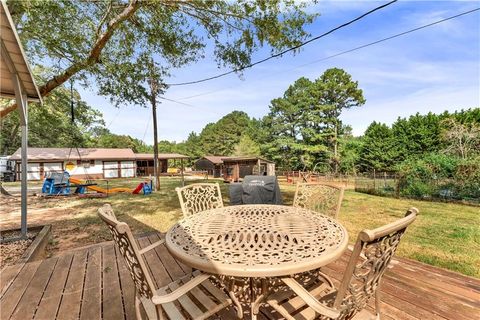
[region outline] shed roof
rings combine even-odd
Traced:
[[[41,95],[36,85],[22,46],[6,3],[2,0],[0,7],[0,45],[2,54],[0,60],[0,97],[5,98],[15,98],[15,87],[12,75],[17,73],[20,84],[23,88],[29,101],[41,101]]]
[[[230,157],[226,156],[205,156],[202,158],[206,159],[214,164],[223,164],[223,160]]]
[[[158,159],[186,159],[190,158],[188,156],[176,153],[159,153],[158,155]],[[154,154],[152,153],[136,153],[135,155],[137,160],[150,160],[154,159]]]
[[[264,162],[272,163],[274,162],[260,157],[252,156],[205,156],[200,159],[206,159],[214,164],[222,164],[225,162],[247,161],[249,161],[256,160],[254,161],[260,160]]]
[[[274,162],[260,157],[254,156],[242,156],[240,157],[228,157],[223,159],[225,163],[226,162],[230,162],[245,161],[253,161],[251,160],[258,161],[258,160],[269,163],[274,163]]]
[[[128,148],[117,148],[113,149],[105,148],[78,148],[78,153],[75,148],[28,148],[28,161],[37,160],[80,160],[135,160],[136,156],[132,150]],[[10,158],[10,160],[21,160],[21,149],[19,148]]]

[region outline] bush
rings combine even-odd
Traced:
[[[475,158],[460,161],[456,169],[455,175],[456,187],[455,185],[456,192],[460,195],[462,199],[476,199],[478,202],[480,199],[480,156],[473,157]]]
[[[455,157],[438,154],[430,154],[420,159],[409,159],[400,164],[397,168],[399,175],[399,189],[402,196],[418,197],[422,198],[431,197],[437,197],[441,195],[441,190],[450,189],[451,180],[455,180],[455,174],[459,160]]]

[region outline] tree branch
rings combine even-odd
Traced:
[[[91,50],[89,56],[85,59],[72,64],[59,75],[54,76],[41,86],[38,88],[42,97],[48,95],[51,91],[64,83],[74,75],[84,69],[99,62],[100,54],[106,45],[120,25],[134,15],[140,6],[140,2],[137,0],[131,0],[121,13],[108,22],[106,30],[98,37]],[[3,117],[17,108],[16,102],[1,110],[0,111],[0,117]]]

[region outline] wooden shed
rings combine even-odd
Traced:
[[[231,157],[225,156],[204,156],[196,161],[194,165],[195,166],[195,170],[200,171],[207,171],[208,175],[210,175],[216,178],[221,177],[223,171],[224,163],[224,159],[227,159]]]
[[[242,179],[247,175],[260,175],[275,176],[275,163],[269,160],[264,159],[259,157],[229,157],[223,159],[223,176],[225,181],[230,182],[236,182]]]

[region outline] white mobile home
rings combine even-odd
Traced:
[[[65,148],[28,148],[28,180],[42,180],[48,172],[61,172],[66,171],[76,178],[90,179],[107,178],[132,177],[136,177],[136,157],[134,152],[130,149],[84,148]],[[17,178],[20,174],[20,163],[21,159],[20,148],[9,159],[17,162]]]

